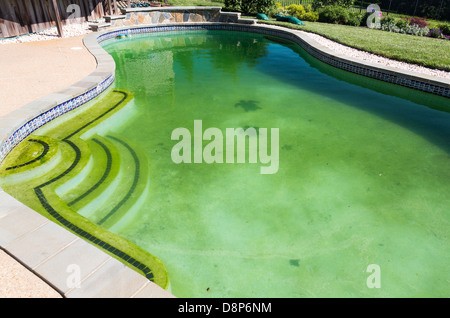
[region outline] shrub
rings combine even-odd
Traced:
[[[353,5],[354,1],[355,0],[313,0],[312,8],[315,10],[328,6],[340,6],[346,8],[347,8]]]
[[[402,18],[396,21],[396,25],[400,30],[401,28],[401,30],[406,28],[409,24],[409,20],[406,18]]]
[[[255,0],[255,8],[257,12],[257,13],[261,13],[268,14],[270,15],[274,13],[275,3],[275,1],[273,0]]]
[[[429,31],[428,27],[420,27],[416,24],[406,24],[403,22],[396,21],[395,19],[388,17],[381,19],[381,28],[382,30],[391,32],[407,34],[419,36],[423,36],[428,35]]]
[[[391,17],[385,17],[380,20],[381,28],[384,30],[385,27],[389,27],[389,25],[394,24],[395,26],[395,19]]]
[[[299,19],[306,13],[306,11],[303,6],[304,5],[292,4],[288,6],[287,7],[288,14],[293,16]]]
[[[347,10],[345,8],[338,6],[329,6],[325,7],[319,11],[319,21],[321,22],[339,24],[346,24],[349,18],[349,14]]]
[[[306,12],[302,17],[301,19],[305,21],[309,21],[314,22],[318,21],[319,17],[319,13],[315,11],[309,11],[311,12]]]
[[[319,13],[314,11],[312,11],[312,8],[309,4],[306,8],[301,5],[293,4],[291,4],[284,9],[286,9],[286,13],[287,15],[291,15],[301,20],[306,21],[310,21],[314,22],[318,21],[319,17]]]
[[[430,29],[429,32],[428,36],[435,38],[444,38],[442,31],[439,29]]]
[[[249,14],[255,13],[256,0],[241,0],[240,6],[241,10],[243,13],[248,15]]]
[[[349,12],[348,17],[346,24],[349,25],[356,26],[360,26],[362,19],[362,15],[353,12]]]
[[[411,24],[413,25],[408,25],[405,29],[406,34],[415,35],[419,35],[420,31],[422,28],[420,27],[416,24]]]
[[[406,17],[405,20],[406,18],[409,22],[409,25],[416,25],[420,28],[424,28],[424,27],[428,26],[428,24],[424,18],[416,17]]]
[[[267,15],[275,15],[276,13],[276,9],[275,0],[233,0],[241,4],[239,6],[241,12],[247,15],[252,14],[263,13]],[[227,7],[228,9],[227,3],[224,3]],[[228,1],[230,0],[225,0]]]
[[[240,0],[224,0],[224,4],[225,8],[226,8],[231,11],[238,11],[240,7]]]
[[[448,35],[450,35],[450,25],[448,24],[441,23],[443,24],[438,24],[437,27],[441,30],[443,34],[447,36]]]
[[[284,7],[280,4],[282,3],[277,2],[275,5],[275,14],[278,15],[284,16],[288,15],[288,11],[287,11],[286,7]]]

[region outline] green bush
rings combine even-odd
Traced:
[[[349,15],[348,11],[344,8],[339,6],[326,6],[319,11],[319,21],[321,22],[337,24],[346,24],[348,23]]]
[[[302,17],[306,12],[306,11],[303,6],[304,5],[292,4],[286,7],[288,14],[295,17],[299,19],[301,19],[301,15]]]
[[[443,24],[439,24],[438,23],[437,28],[441,30],[444,35],[450,35],[450,26],[449,24],[441,23]]]
[[[355,26],[360,26],[362,21],[362,15],[353,12],[349,12],[348,17],[346,24],[348,25]]]
[[[397,20],[393,18],[389,17],[384,17],[386,18],[381,19],[381,30],[398,33],[408,34],[412,35],[421,36],[426,36],[429,32],[429,27],[421,27],[417,24],[413,24],[405,23],[405,19],[401,19]]]
[[[406,19],[403,18],[396,21],[396,26],[401,29],[405,29],[408,25],[409,27],[409,21]]]
[[[273,16],[276,12],[275,0],[234,0],[239,2],[240,3],[239,7],[241,12],[247,15],[253,14],[262,13]]]
[[[429,32],[428,36],[432,37],[433,38],[444,38],[444,36],[442,30],[438,29],[430,29]]]
[[[240,7],[242,12],[247,15],[253,14],[259,12],[255,12],[256,10],[256,0],[241,0]]]
[[[393,23],[395,24],[395,19],[391,17],[385,17],[381,19],[380,23],[382,28],[388,26]]]
[[[276,15],[279,15],[284,16],[288,15],[287,9],[280,4],[282,3],[276,2],[275,7]]]
[[[314,8],[314,10],[318,10],[317,9],[329,6],[338,6],[346,8],[348,8],[354,4],[354,0],[313,0],[312,8]]]
[[[231,11],[239,11],[240,7],[241,0],[224,0],[224,4],[225,8],[226,8]]]
[[[302,16],[302,20],[307,21],[315,22],[318,21],[319,17],[319,13],[315,11],[309,11],[311,12],[307,12]]]
[[[309,4],[306,8],[302,5],[294,4],[292,4],[286,7],[285,6],[286,14],[293,16],[303,21],[310,21],[314,22],[318,21],[319,17],[319,13],[314,11],[312,11],[312,7]]]
[[[272,15],[275,11],[275,0],[255,0],[256,4],[255,3],[255,8],[257,13],[263,13],[268,15]]]

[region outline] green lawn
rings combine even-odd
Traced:
[[[394,33],[360,27],[314,22],[305,22],[305,26],[299,26],[288,23],[273,21],[258,21],[262,23],[273,24],[315,33],[340,43],[385,57],[397,60],[443,70],[450,71],[450,41],[425,37],[416,36]]]

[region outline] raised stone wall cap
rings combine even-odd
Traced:
[[[239,16],[242,14],[239,12],[221,12],[221,15],[236,16],[236,15]]]
[[[111,20],[124,19],[125,17],[125,15],[105,15],[104,18],[106,22],[110,22],[107,20]]]
[[[147,7],[131,8],[127,8],[121,9],[122,13],[132,13],[139,12],[158,11],[182,11],[197,10],[201,11],[216,10],[221,10],[222,8],[223,7],[207,6],[171,6],[169,7]]]

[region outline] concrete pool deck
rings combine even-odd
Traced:
[[[82,42],[83,35],[71,38],[2,45],[0,47],[0,88],[0,99],[3,103],[0,107],[0,117],[7,114],[32,101],[64,88],[85,77],[95,69],[95,59],[85,48]],[[0,249],[0,297],[25,298],[61,298],[61,295],[44,281],[4,251]],[[24,85],[31,89],[24,90]]]

